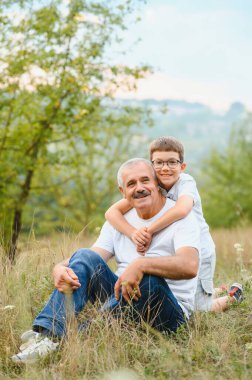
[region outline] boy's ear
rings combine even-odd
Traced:
[[[181,165],[181,172],[182,172],[186,169],[187,165],[184,161]]]

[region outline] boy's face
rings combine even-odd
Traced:
[[[171,188],[176,182],[179,179],[180,173],[184,171],[186,167],[186,165],[187,164],[178,162],[179,161],[180,161],[179,155],[177,152],[173,152],[155,151],[152,155],[152,161],[159,162],[164,162],[163,166],[159,168],[157,168],[153,165],[159,182],[161,186],[167,190],[170,190]],[[172,164],[172,168],[168,166],[167,161],[170,161]]]

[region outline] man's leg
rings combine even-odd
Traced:
[[[132,308],[128,308],[131,317],[138,322],[142,319],[156,329],[160,331],[175,332],[180,325],[186,321],[183,311],[177,301],[175,297],[164,279],[159,277],[149,275],[145,275],[142,280],[140,286],[141,296],[138,301],[132,301]],[[113,297],[111,297],[109,303],[112,305],[111,310],[118,318],[125,309],[127,305],[126,301],[121,297],[119,303],[113,302]]]
[[[76,316],[83,310],[88,300],[93,303],[99,298],[103,303],[113,293],[115,284],[117,277],[99,255],[88,249],[80,249],[70,258],[69,266],[77,275],[81,284],[81,287],[73,292],[72,295],[73,311]],[[43,309],[36,318],[33,323],[33,329],[39,332],[48,333],[61,338],[66,332],[66,324],[67,320],[66,309],[66,299],[65,295],[57,290],[54,290],[51,297]]]
[[[153,327],[160,331],[175,332],[179,326],[185,323],[185,319],[184,314],[177,301],[164,279],[153,276],[145,275],[140,285],[141,295],[139,301],[133,301],[133,307],[129,307],[125,300],[121,297],[119,302],[114,297],[114,287],[117,277],[100,257],[93,252],[88,250],[81,250],[76,253],[71,260],[70,266],[78,276],[81,283],[81,288],[77,289],[73,294],[74,302],[74,310],[76,314],[83,309],[88,299],[93,302],[98,298],[103,302],[107,299],[100,311],[101,312],[111,311],[116,317],[120,317],[127,309],[131,311],[130,315],[134,320],[138,322],[142,319],[148,323]],[[66,315],[65,310],[64,295],[55,290],[52,296],[46,306],[34,321],[34,327],[37,331],[42,328],[56,336],[60,336],[64,335],[66,327]],[[37,342],[35,338],[34,344],[30,345],[24,350],[13,356],[12,360],[17,363],[28,363],[55,350],[58,344],[53,342],[49,338],[45,338]],[[79,275],[79,270],[87,276]]]

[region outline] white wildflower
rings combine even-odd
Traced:
[[[235,245],[234,243],[234,248],[235,248],[237,252],[243,252],[244,250],[244,249],[240,243],[236,243]]]
[[[6,306],[1,308],[1,310],[12,310],[16,307],[13,305],[6,305]]]

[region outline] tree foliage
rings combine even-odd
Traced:
[[[128,16],[134,9],[134,1],[126,1],[44,0],[40,2],[31,0],[7,1],[0,3],[0,173],[1,177],[0,216],[3,223],[2,234],[5,246],[9,245],[9,256],[12,261],[15,256],[17,239],[21,229],[24,211],[28,220],[27,210],[32,211],[31,206],[41,203],[47,206],[49,212],[54,206],[55,218],[59,217],[57,205],[65,209],[80,210],[77,215],[84,224],[96,213],[97,207],[111,195],[111,184],[114,166],[127,150],[131,128],[140,125],[146,115],[136,108],[114,106],[112,100],[115,91],[120,86],[135,86],[135,81],[144,76],[147,67],[130,68],[123,65],[115,65],[110,62],[108,49],[117,38],[118,31],[124,28]]]
[[[215,227],[230,227],[238,225],[244,221],[252,222],[252,192],[251,194],[252,181],[252,115],[248,115],[248,117],[239,125],[234,126],[228,146],[224,152],[213,151],[209,159],[204,165],[203,171],[206,178],[206,182],[202,191],[205,215],[209,223]]]

